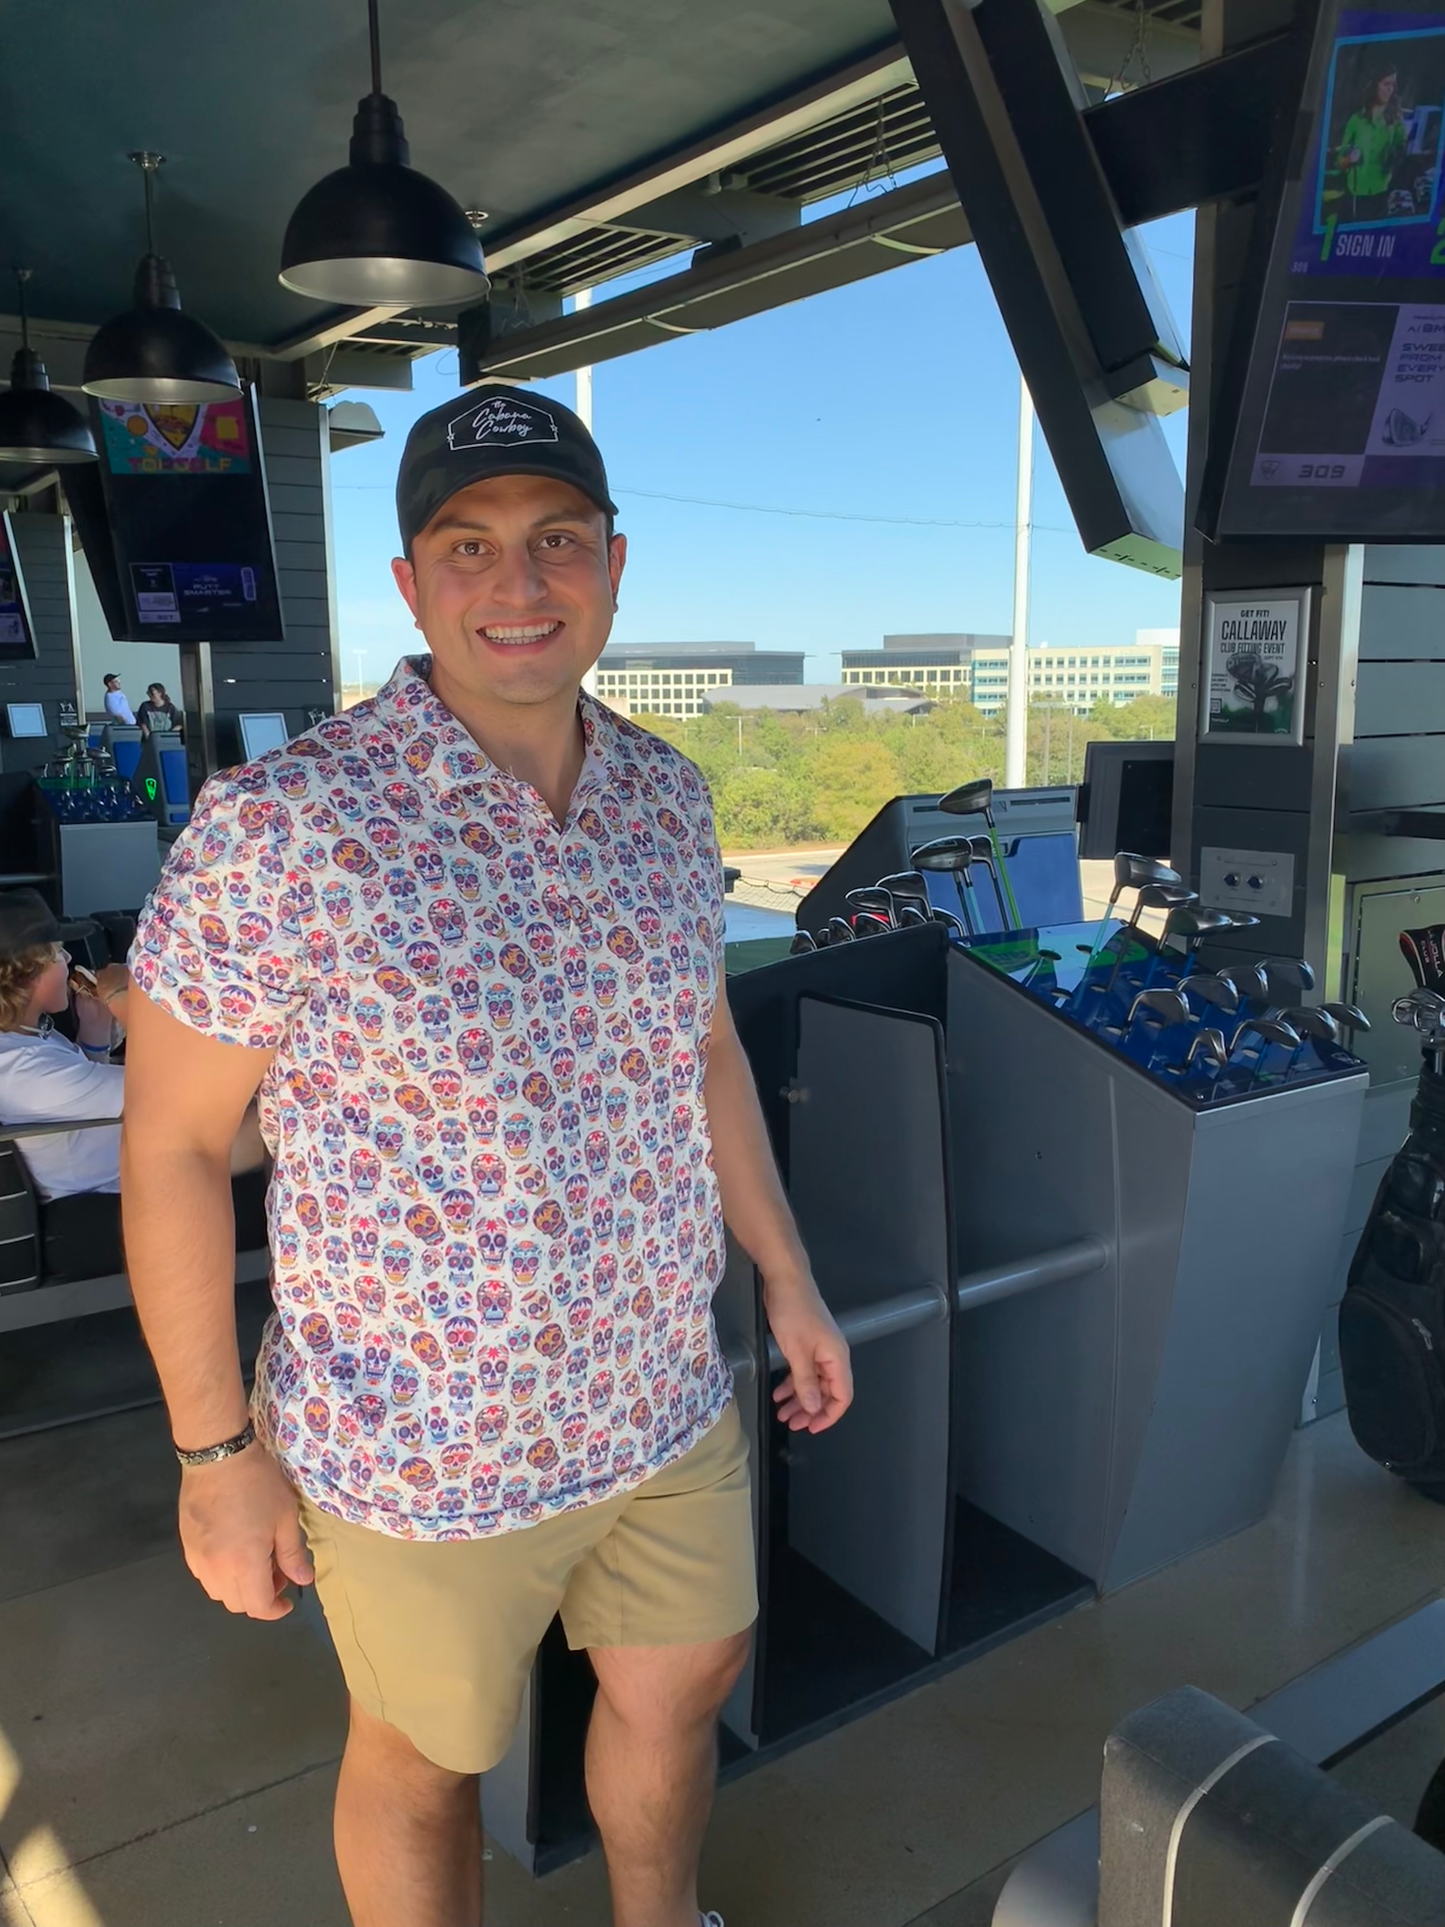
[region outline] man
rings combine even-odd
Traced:
[[[154,682],[147,686],[146,698],[136,713],[137,721],[145,737],[154,731],[179,732],[183,729],[183,714],[172,702],[164,685]]]
[[[397,584],[432,654],[401,665],[377,696],[207,787],[136,936],[123,1168],[130,1274],[183,1459],[180,1532],[190,1567],[213,1598],[260,1619],[289,1611],[283,1587],[316,1578],[353,1701],[335,1818],[338,1861],[356,1927],[477,1927],[481,1899],[476,1777],[506,1751],[536,1647],[555,1610],[593,1662],[599,1689],[586,1753],[589,1795],[607,1856],[616,1927],[697,1927],[696,1868],[714,1780],[715,1718],[744,1662],[755,1604],[745,1449],[709,1307],[723,1264],[722,1215],[761,1269],[770,1326],[790,1369],[775,1396],[784,1423],[817,1432],[838,1420],[852,1397],[847,1350],[817,1293],[779,1183],[722,982],[722,876],[706,791],[690,762],[578,691],[607,641],[625,560],[600,454],[576,416],[548,399],[492,388],[436,408],[412,429],[399,470]],[[251,1444],[232,1319],[225,1142],[256,1090],[277,1163],[270,1204],[277,1308],[259,1368]]]
[[[136,719],[128,700],[120,686],[120,677],[112,672],[104,676],[104,707],[107,714],[114,720],[131,727],[135,727]]]

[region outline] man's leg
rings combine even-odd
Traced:
[[[481,1927],[481,1834],[478,1777],[448,1771],[427,1760],[401,1732],[352,1705],[349,1736],[338,1783],[334,1833],[337,1860],[354,1927]]]
[[[716,1777],[716,1718],[746,1660],[751,1634],[747,1632],[694,1646],[596,1647],[589,1651],[599,1686],[587,1742],[586,1768],[589,1802],[602,1838],[612,1891],[614,1927],[698,1927],[697,1868]]]

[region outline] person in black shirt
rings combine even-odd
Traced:
[[[153,683],[147,687],[146,698],[137,710],[136,720],[145,736],[155,731],[180,732],[183,727],[183,714],[172,702],[164,686],[158,683]]]

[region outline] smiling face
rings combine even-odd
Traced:
[[[608,538],[605,514],[577,487],[548,478],[521,475],[488,478],[454,494],[414,541],[411,558],[393,561],[393,576],[427,641],[442,679],[477,701],[523,708],[573,699],[584,673],[597,661],[607,641],[626,554],[625,537]]]

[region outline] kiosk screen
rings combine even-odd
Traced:
[[[185,406],[154,406],[108,401],[92,402],[92,420],[100,459],[98,465],[130,640],[272,642],[283,635],[269,515],[255,412],[250,393],[233,401]]]
[[[1280,209],[1216,529],[1218,534],[1414,541],[1438,538],[1445,458],[1445,6],[1441,0],[1324,0],[1306,86],[1302,122],[1310,129],[1301,168],[1288,182]]]
[[[7,512],[0,516],[0,660],[11,661],[34,658],[35,651],[24,581],[13,540],[11,515]]]

